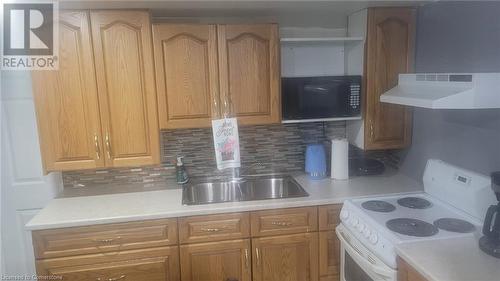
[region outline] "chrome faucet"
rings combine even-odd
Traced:
[[[239,167],[235,167],[231,169],[232,177],[232,181],[241,181],[242,178],[240,176],[240,169]]]
[[[263,164],[259,162],[252,164],[249,166],[245,168],[236,167],[231,169],[231,181],[237,182],[242,180],[244,178],[240,175],[242,175],[242,169],[244,172],[254,167],[259,166],[263,166]]]

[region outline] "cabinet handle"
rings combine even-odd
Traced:
[[[110,278],[105,279],[104,277],[104,279],[99,277],[95,279],[98,281],[114,281],[121,280],[126,278],[126,275],[124,274],[118,277]]]
[[[117,240],[120,240],[121,238],[122,237],[118,236],[114,238],[100,239],[93,239],[94,242],[103,243],[109,243],[113,242]]]
[[[370,137],[373,141],[374,137],[374,131],[373,122],[374,121],[370,120]]]
[[[249,266],[249,255],[248,251],[249,253],[248,249],[245,249],[245,265],[248,270]]]
[[[223,118],[227,118],[230,114],[229,109],[229,105],[227,97],[226,97],[223,102],[223,106],[222,115]]]
[[[256,258],[257,266],[260,266],[260,251],[258,247],[256,247],[255,250],[256,254]]]
[[[95,149],[96,157],[99,161],[100,157],[100,150],[98,140],[98,136],[96,135],[94,135]]]
[[[110,142],[109,133],[106,133],[105,140],[106,147],[107,153],[108,160],[109,159],[111,159],[111,146]]]
[[[214,118],[212,119],[219,118],[220,118],[221,113],[219,109],[219,106],[217,98],[214,97],[213,100],[213,105],[212,114]]]
[[[292,224],[292,223],[284,221],[273,221],[272,220],[271,225],[278,226],[291,226]]]

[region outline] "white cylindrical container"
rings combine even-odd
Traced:
[[[339,180],[347,180],[349,177],[348,156],[349,144],[346,138],[338,138],[336,139],[332,139],[331,152],[331,178]]]

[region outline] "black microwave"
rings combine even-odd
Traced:
[[[294,121],[301,122],[309,120],[340,119],[361,116],[361,76],[323,76],[319,77],[304,77],[282,78],[282,106],[283,122],[289,122]]]

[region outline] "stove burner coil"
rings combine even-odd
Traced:
[[[362,203],[361,206],[365,209],[376,212],[382,212],[386,213],[394,211],[396,208],[394,205],[385,201],[377,200],[371,200]]]
[[[420,220],[408,218],[395,218],[397,219],[392,219],[386,222],[386,225],[390,230],[403,235],[418,237],[427,237],[435,235],[439,232],[438,228],[432,224]]]
[[[403,197],[405,198],[398,199],[397,202],[400,205],[404,207],[415,209],[426,209],[431,207],[432,203],[425,199],[417,197]]]
[[[475,226],[472,224],[464,220],[452,218],[443,218],[436,220],[433,224],[440,229],[447,231],[459,233],[469,233],[475,231]]]

